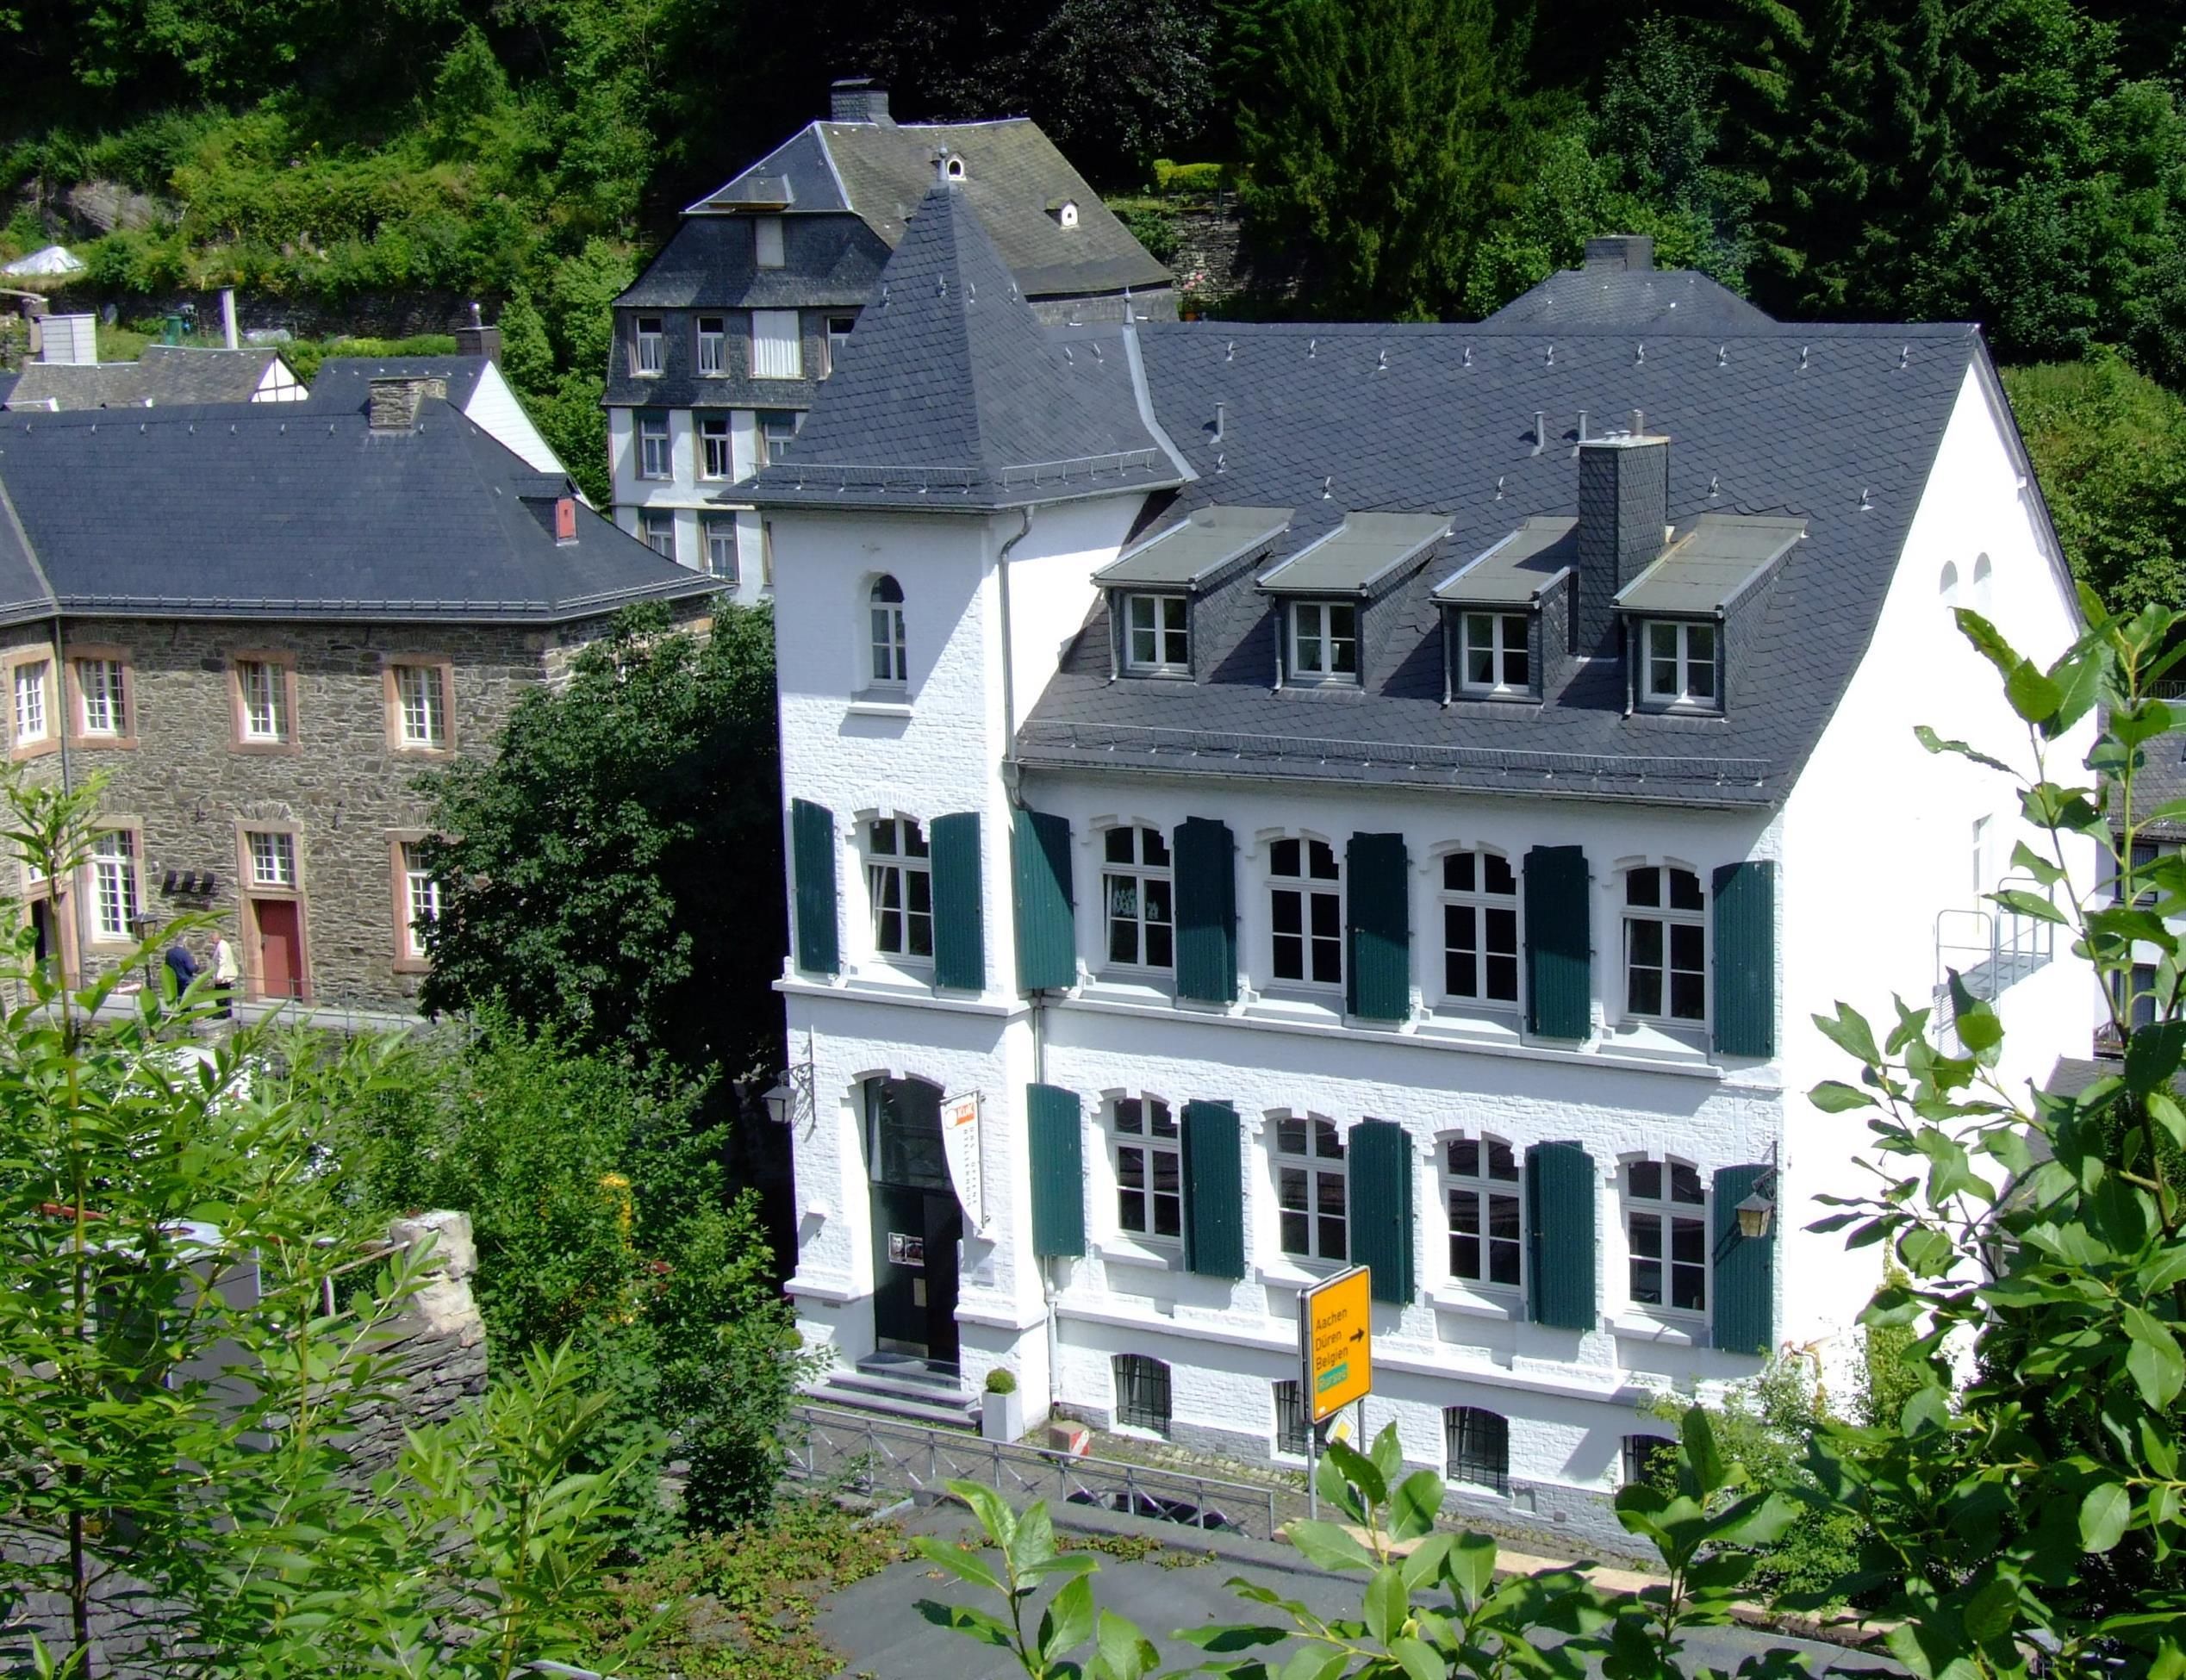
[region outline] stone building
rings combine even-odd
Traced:
[[[420,772],[488,752],[515,702],[635,601],[667,600],[683,620],[704,615],[717,585],[668,563],[584,507],[564,476],[537,471],[450,402],[441,383],[407,376],[371,383],[367,404],[9,414],[0,420],[0,663],[9,756],[28,775],[71,781],[105,774],[104,833],[77,879],[14,882],[47,949],[90,972],[128,951],[140,930],[186,911],[218,913],[234,939],[249,998],[363,1009],[402,1006],[426,969],[414,923],[437,912],[438,890],[416,865],[427,808],[415,785]]]

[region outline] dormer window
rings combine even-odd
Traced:
[[[1184,595],[1135,594],[1124,597],[1126,617],[1124,669],[1135,675],[1189,675],[1191,670],[1188,629],[1188,604]]]
[[[1358,650],[1358,610],[1355,602],[1302,600],[1290,604],[1288,676],[1300,682],[1357,682],[1359,675]]]
[[[1462,694],[1482,696],[1530,696],[1533,688],[1529,644],[1529,615],[1467,611],[1458,615],[1457,687]]]
[[[1710,622],[1654,620],[1643,624],[1644,645],[1642,692],[1646,702],[1653,706],[1721,710],[1721,656],[1718,628]]]
[[[1075,200],[1059,199],[1049,202],[1049,209],[1061,228],[1068,229],[1076,227],[1080,221],[1080,210]]]
[[[663,318],[656,314],[636,317],[633,348],[633,373],[641,376],[657,376],[664,370],[664,332]]]
[[[944,165],[944,172],[947,178],[953,181],[963,179],[965,173],[965,168],[962,159],[958,157],[951,156],[946,159]]]

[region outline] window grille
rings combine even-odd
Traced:
[[[1167,1436],[1171,1430],[1171,1388],[1169,1366],[1162,1361],[1142,1354],[1118,1354],[1112,1357],[1117,1399],[1116,1421],[1118,1425],[1143,1428]]]

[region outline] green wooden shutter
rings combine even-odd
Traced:
[[[1034,1253],[1042,1255],[1082,1255],[1086,1251],[1083,1196],[1084,1176],[1081,1104],[1076,1092],[1037,1082],[1025,1087],[1031,1189],[1031,1222]]]
[[[1764,1163],[1721,1168],[1713,1174],[1713,1341],[1718,1350],[1766,1355],[1773,1345],[1774,1232],[1757,1239],[1739,1235],[1735,1207],[1775,1170]]]
[[[1576,1142],[1548,1142],[1529,1146],[1525,1155],[1528,1283],[1530,1315],[1538,1322],[1566,1328],[1591,1331],[1597,1323],[1596,1265],[1596,1172],[1592,1158]]]
[[[1414,1256],[1413,1155],[1408,1132],[1399,1123],[1368,1119],[1352,1128],[1348,1142],[1348,1187],[1352,1260],[1371,1269],[1373,1298],[1394,1304],[1409,1304],[1414,1292]]]
[[[1019,987],[1026,991],[1067,988],[1076,980],[1076,960],[1069,824],[1065,818],[1020,807],[1014,812],[1012,840],[1015,936]]]
[[[933,937],[936,982],[939,986],[975,991],[984,989],[985,974],[979,817],[975,812],[938,816],[931,827],[931,864],[934,928]]]
[[[821,806],[800,799],[792,800],[792,844],[796,929],[796,967],[812,973],[832,974],[838,971],[835,827],[831,812]]]
[[[1402,835],[1357,833],[1351,836],[1346,851],[1348,1007],[1352,1015],[1367,1019],[1402,1022],[1411,1012],[1408,856]]]
[[[1173,842],[1177,987],[1180,997],[1204,1002],[1230,1003],[1236,997],[1236,910],[1234,845],[1230,827],[1218,820],[1191,817],[1177,827]]]
[[[1755,861],[1718,868],[1713,876],[1713,936],[1715,1036],[1716,1049],[1723,1054],[1766,1057],[1774,1055],[1775,994],[1774,912],[1775,862]]]
[[[1234,1279],[1244,1276],[1241,1141],[1238,1118],[1233,1107],[1226,1103],[1193,1101],[1185,1104],[1182,1129],[1183,1218],[1186,1268],[1195,1273]]]
[[[1584,849],[1576,846],[1537,846],[1527,852],[1524,865],[1524,915],[1529,1031],[1545,1037],[1585,1040],[1591,1030],[1591,960],[1589,876]]]

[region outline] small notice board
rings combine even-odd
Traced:
[[[1302,1291],[1299,1322],[1304,1391],[1309,1422],[1317,1425],[1372,1391],[1372,1338],[1370,1319],[1370,1271],[1357,1266]]]

